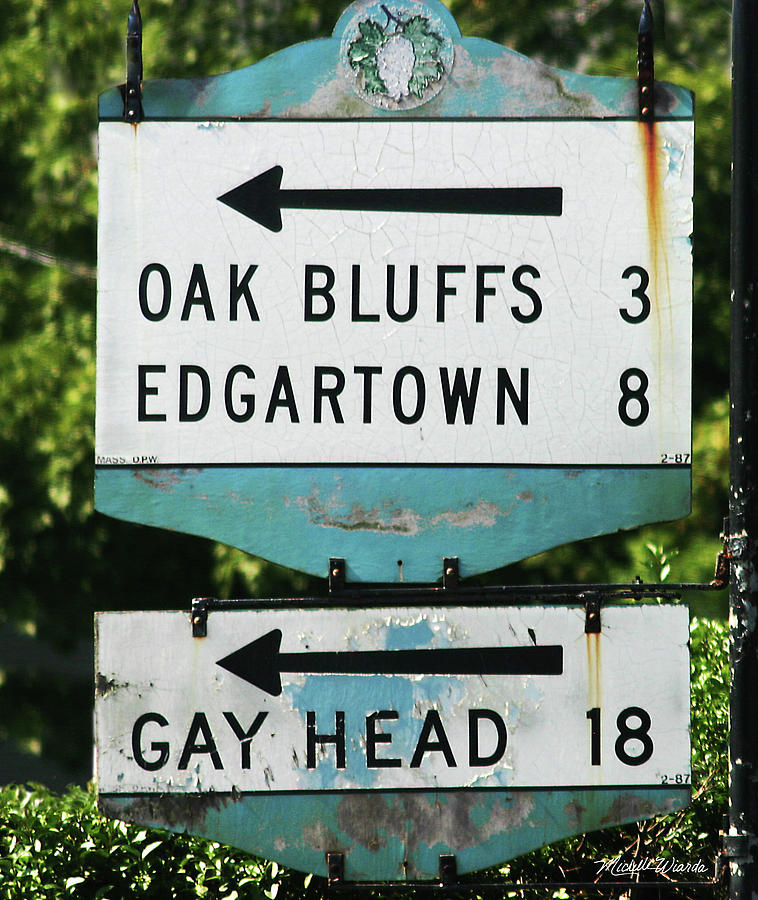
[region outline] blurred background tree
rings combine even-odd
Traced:
[[[93,470],[97,171],[96,152],[97,94],[124,79],[124,41],[129,0],[3,0],[0,14],[0,528],[0,784],[36,778],[54,787],[91,777],[92,612],[109,609],[185,608],[193,595],[272,596],[324,591],[323,583],[204,540],[110,520],[92,511]],[[490,582],[627,581],[638,573],[647,580],[708,581],[712,575],[726,503],[728,469],[729,197],[730,157],[729,6],[722,2],[667,0],[665,42],[658,35],[656,76],[691,88],[697,93],[695,218],[694,431],[693,514],[687,519],[559,548],[487,577]],[[293,43],[329,35],[348,0],[217,0],[212,4],[182,0],[143,0],[145,77],[193,77],[239,68]],[[636,34],[641,5],[637,0],[510,0],[447,0],[464,34],[492,39],[552,65],[598,74],[636,75]],[[725,599],[691,597],[700,615],[724,615]]]

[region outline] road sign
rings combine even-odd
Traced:
[[[309,871],[323,872],[325,851],[345,851],[349,873],[372,878],[434,876],[440,852],[455,852],[461,871],[487,866],[561,836],[682,807],[690,796],[688,610],[677,605],[604,608],[601,634],[585,634],[585,610],[565,607],[333,610],[268,610],[210,613],[207,638],[194,638],[186,612],[99,613],[97,619],[97,777],[102,809],[118,817],[199,833]],[[429,804],[443,812],[423,817],[423,836],[404,844],[399,837]],[[553,810],[549,827],[542,821],[547,803]],[[382,839],[367,834],[381,822]],[[432,869],[427,848],[434,846],[437,858]],[[361,824],[350,817],[360,806]]]
[[[150,462],[163,467],[225,465],[462,465],[661,466],[663,458],[690,460],[689,360],[690,309],[689,176],[690,123],[662,123],[658,129],[675,185],[668,203],[685,216],[666,245],[666,273],[651,251],[638,123],[497,123],[364,123],[245,123],[198,127],[197,123],[144,123],[136,136],[120,123],[101,126],[101,193],[110,199],[125,191],[143,198],[101,223],[106,239],[102,259],[101,353],[112,361],[99,374],[99,459]],[[275,159],[283,163],[234,188],[239,175]],[[318,187],[278,190],[284,171],[290,184]],[[125,183],[124,171],[139,171],[139,182]],[[353,158],[371,163],[349,172]],[[355,187],[329,189],[340,178]]]
[[[692,157],[692,99],[681,89],[659,85],[661,116],[654,125],[636,122],[634,81],[553,74],[496,45],[463,39],[442,4],[412,2],[397,6],[358,2],[341,18],[331,41],[291,49],[225,80],[145,85],[145,122],[131,127],[114,115],[109,94],[101,102],[97,455],[97,508],[120,517],[205,534],[297,568],[324,575],[329,556],[346,557],[350,581],[433,580],[444,556],[459,556],[463,575],[490,569],[565,541],[687,513],[689,506]],[[431,53],[421,80],[399,78],[406,30],[417,52]],[[308,56],[300,87],[292,94],[292,65]],[[384,35],[390,19],[404,32]]]

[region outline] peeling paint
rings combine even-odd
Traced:
[[[315,495],[295,498],[299,507],[307,511],[311,522],[319,526],[347,531],[372,531],[413,536],[424,530],[437,527],[442,524],[457,528],[483,527],[488,528],[494,525],[498,516],[507,516],[513,507],[503,510],[496,504],[482,500],[475,504],[471,503],[458,510],[450,510],[426,517],[412,510],[400,508],[390,499],[380,505],[367,509],[360,504],[353,504],[348,513],[339,512],[339,504],[335,501],[333,510],[329,510],[329,504],[317,499]],[[533,499],[532,492],[522,492],[516,495],[518,500],[529,501]]]
[[[401,839],[408,859],[416,857],[420,847],[429,843],[431,837],[458,851],[473,847],[495,834],[515,830],[525,825],[535,808],[535,800],[530,792],[513,793],[497,800],[485,820],[478,823],[474,821],[475,813],[481,813],[481,797],[475,793],[468,794],[458,793],[445,795],[444,800],[437,795],[419,794],[403,794],[392,798],[359,794],[347,796],[339,802],[337,821],[341,830],[351,839],[373,852],[383,849],[395,839]]]
[[[434,527],[443,522],[454,527],[492,527],[495,523],[498,516],[508,515],[510,509],[503,511],[495,504],[481,500],[475,504],[468,505],[460,510],[444,512],[430,519],[430,525]],[[516,495],[521,499],[532,499],[521,495]]]
[[[643,819],[648,818],[655,814],[654,807],[649,798],[631,792],[619,794],[614,800],[607,812],[599,821],[599,828],[616,823]],[[668,813],[675,809],[673,801],[669,798],[662,798],[662,803],[659,807],[663,806],[663,812]]]
[[[313,496],[307,497],[297,497],[296,501],[301,508],[307,511],[311,522],[316,525],[328,528],[335,528],[346,531],[373,531],[407,535],[418,534],[420,516],[412,511],[395,507],[391,499],[384,504],[367,509],[358,503],[352,505],[349,512],[342,514],[330,511],[329,506]]]

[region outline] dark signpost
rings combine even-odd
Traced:
[[[758,138],[758,124],[753,107],[758,85],[758,15],[754,3],[733,0],[733,111],[731,385],[730,445],[731,453],[728,534],[728,547],[732,560],[730,590],[731,683],[730,688],[730,797],[729,826],[725,848],[730,867],[730,895],[734,898],[752,898],[758,890],[758,868],[755,861],[758,848],[758,800],[754,774],[758,761],[758,716],[756,712],[756,685],[758,681],[758,636],[756,632],[756,534],[758,530],[758,506],[756,502],[756,467],[758,463],[758,438],[755,402],[758,379],[758,309],[755,298],[758,273],[755,249],[758,239],[758,199],[755,149]]]
[[[97,776],[102,810],[115,817],[204,835],[341,883],[454,881],[457,873],[485,868],[562,837],[682,809],[690,798],[688,613],[678,605],[614,605],[611,600],[676,599],[684,586],[604,585],[469,589],[457,582],[564,542],[688,514],[690,502],[690,379],[693,98],[685,88],[653,81],[651,20],[642,16],[639,79],[591,77],[550,69],[498,45],[464,36],[440,0],[357,1],[339,18],[331,38],[289,47],[247,69],[203,79],[142,82],[141,23],[136,1],[129,20],[127,83],[101,95],[96,508],[122,519],[204,535],[304,571],[329,575],[329,600],[197,600],[188,612],[100,613],[97,617]]]

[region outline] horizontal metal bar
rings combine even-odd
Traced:
[[[423,605],[433,601],[438,605],[496,604],[506,598],[512,602],[521,601],[548,600],[555,603],[562,602],[584,603],[589,599],[597,599],[603,602],[657,598],[676,600],[686,591],[709,592],[722,589],[722,585],[711,583],[635,583],[631,584],[589,584],[497,586],[461,586],[454,588],[445,588],[440,585],[391,585],[342,588],[327,595],[298,598],[249,599],[228,599],[202,598],[206,611],[271,609],[284,608],[317,608],[327,606],[373,607],[401,601],[409,605]]]
[[[343,882],[329,886],[328,891],[333,893],[371,891],[377,892],[404,891],[411,889],[415,892],[438,892],[443,895],[463,891],[498,891],[502,897],[506,891],[524,892],[534,889],[581,889],[601,893],[617,891],[627,892],[632,888],[648,889],[661,888],[675,889],[680,888],[714,888],[722,883],[715,879],[710,881],[637,881],[599,882],[540,882],[517,884],[506,882],[461,882],[444,886],[438,883],[408,881],[400,883],[374,882]]]

